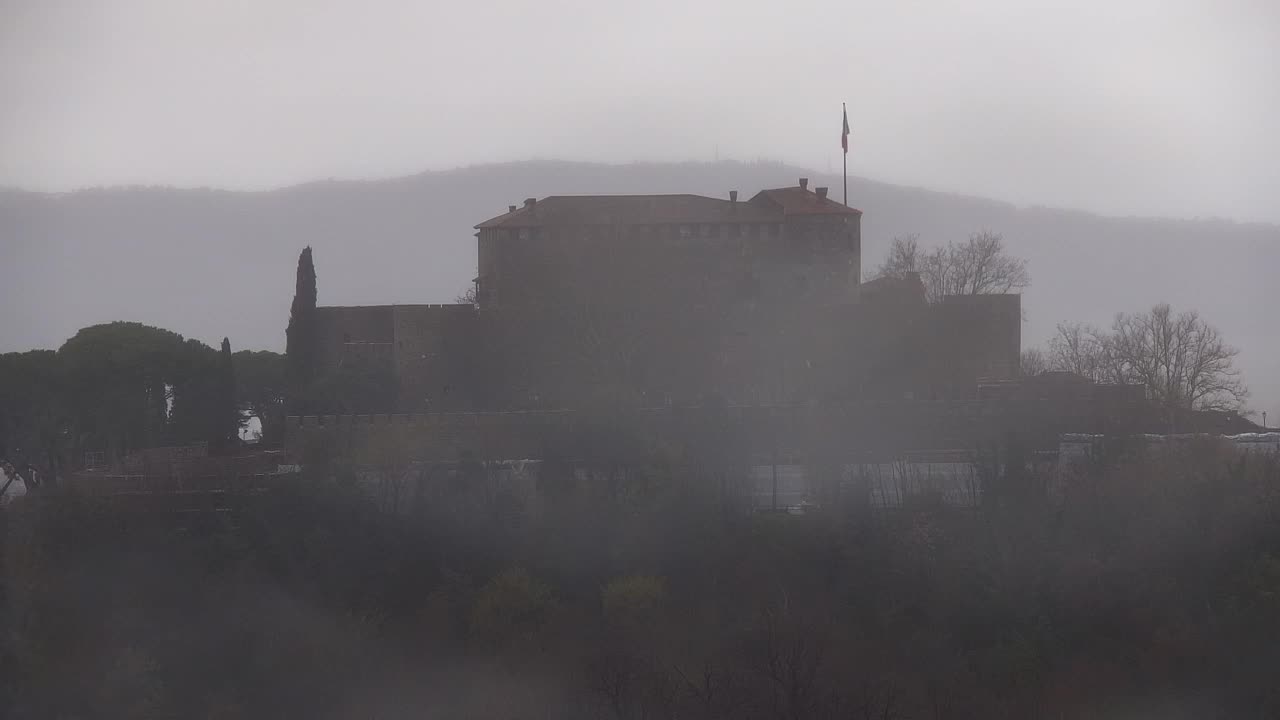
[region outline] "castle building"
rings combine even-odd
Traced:
[[[796,186],[761,191],[745,201],[686,195],[558,196],[530,200],[476,226],[478,270],[472,304],[319,308],[325,372],[373,368],[394,379],[395,395],[378,396],[388,406],[355,410],[322,406],[287,421],[286,441],[297,454],[315,446],[352,450],[390,436],[410,445],[418,461],[450,464],[470,456],[522,468],[528,460],[589,464],[601,448],[628,462],[642,462],[652,449],[682,448],[722,467],[758,509],[835,502],[845,491],[874,505],[897,505],[911,493],[941,491],[948,502],[979,503],[982,490],[978,467],[998,456],[1015,468],[1058,448],[1069,433],[1085,446],[1103,435],[1124,436],[1197,427],[1243,433],[1249,425],[1236,416],[1176,418],[1145,400],[1142,387],[1101,385],[1063,372],[1020,377],[1021,304],[1019,295],[967,295],[929,300],[918,274],[861,281],[861,214],[801,180]],[[627,443],[597,442],[618,418],[625,418]]]
[[[712,399],[734,405],[775,405],[845,397],[869,398],[951,397],[976,391],[978,378],[1001,379],[1017,374],[1021,309],[1017,295],[956,298],[929,305],[917,277],[861,284],[861,212],[831,200],[825,187],[810,188],[803,177],[796,186],[763,190],[743,202],[733,190],[724,199],[687,195],[559,196],[530,200],[476,226],[478,264],[474,305],[386,306],[319,309],[327,364],[378,362],[392,368],[399,385],[397,409],[402,411],[455,410],[570,409],[618,401],[641,407],[703,404]]]
[[[725,200],[691,195],[563,196],[527,200],[524,205],[478,225],[477,300],[482,314],[494,320],[490,336],[498,341],[493,375],[504,380],[506,396],[514,402],[532,405],[581,406],[618,393],[643,406],[698,402],[709,394],[735,402],[780,402],[795,395],[798,340],[787,333],[812,308],[846,305],[856,301],[860,271],[860,212],[828,199],[826,188],[809,189],[804,179],[798,187],[762,191],[744,203],[732,191]]]

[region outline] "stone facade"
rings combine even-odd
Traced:
[[[861,213],[829,199],[825,188],[810,189],[804,179],[796,186],[761,191],[747,201],[686,195],[558,196],[529,201],[477,226],[476,304],[320,308],[327,366],[356,361],[389,363],[400,383],[399,411],[554,410],[592,407],[603,403],[645,407],[717,403],[773,405],[817,400],[942,399],[970,397],[979,378],[1011,378],[1017,374],[1020,320],[1019,296],[980,296],[927,304],[918,277],[861,284]]]
[[[783,401],[799,397],[803,373],[791,366],[811,352],[803,336],[815,313],[856,304],[860,271],[860,212],[829,200],[825,188],[810,191],[804,183],[798,187],[762,191],[748,201],[681,195],[557,197],[536,200],[477,226],[479,269],[477,295],[497,363],[490,374],[502,387],[503,408],[575,408],[620,394],[643,406],[696,403],[713,394],[730,402]]]
[[[802,180],[797,187],[764,190],[745,202],[684,195],[553,197],[530,201],[477,226],[476,304],[320,308],[326,364],[385,362],[399,383],[398,414],[290,417],[286,424],[287,451],[296,458],[337,453],[359,458],[392,442],[423,463],[452,467],[475,461],[577,463],[588,471],[596,460],[642,464],[653,460],[720,466],[723,477],[746,483],[755,508],[832,500],[822,488],[853,486],[871,504],[893,505],[915,492],[939,492],[951,502],[978,502],[977,469],[1051,454],[1067,432],[1119,436],[1238,427],[1244,420],[1198,413],[1176,418],[1151,407],[1139,387],[1099,385],[1059,372],[1023,379],[1019,369],[1021,310],[1019,295],[952,296],[930,304],[918,275],[861,282],[861,213],[837,204]]]
[[[398,383],[397,409],[405,411],[457,411],[474,409],[477,404],[475,393],[481,385],[476,366],[480,328],[476,307],[465,304],[397,305],[317,308],[322,350],[322,368],[333,369],[345,363],[381,363],[392,371]]]

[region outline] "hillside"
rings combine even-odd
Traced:
[[[747,198],[760,188],[793,184],[802,175],[840,195],[840,178],[777,164],[707,163],[610,165],[536,161],[426,173],[392,180],[320,182],[268,192],[117,188],[53,195],[0,190],[0,351],[58,346],[80,326],[117,319],[138,320],[213,343],[228,334],[236,348],[282,348],[298,250],[309,243],[314,249],[322,304],[450,302],[474,277],[475,251],[471,226],[530,196],[584,193],[690,192],[721,197],[736,188]],[[864,267],[874,268],[893,234],[915,232],[925,244],[961,237],[983,226],[1004,233],[1011,251],[1028,259],[1034,283],[1025,296],[1024,344],[1041,343],[1061,320],[1106,322],[1115,311],[1143,309],[1161,300],[1198,309],[1243,351],[1239,363],[1254,391],[1254,406],[1280,419],[1280,324],[1273,315],[1274,277],[1280,265],[1280,226],[1238,224],[1226,221],[1102,217],[1082,212],[1035,208],[850,178],[849,203],[864,210]]]

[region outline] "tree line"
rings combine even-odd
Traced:
[[[35,467],[43,477],[55,477],[66,469],[79,466],[87,452],[102,452],[106,461],[141,448],[204,442],[215,452],[232,450],[239,443],[241,429],[250,417],[258,418],[267,437],[278,435],[283,398],[283,357],[277,353],[245,351],[233,353],[226,337],[218,350],[170,331],[132,322],[114,322],[81,329],[56,351],[40,350],[0,355],[0,454],[17,467]]]
[[[1194,311],[1175,312],[1168,304],[1160,303],[1147,312],[1118,314],[1108,329],[1077,323],[1060,323],[1046,350],[1031,348],[1023,352],[1024,374],[1040,370],[1054,370],[1071,372],[1096,382],[1137,384],[1146,388],[1149,398],[1160,406],[1173,409],[1218,410],[1240,410],[1248,397],[1248,390],[1233,362],[1240,352],[1224,340],[1218,330]]]
[[[414,717],[813,720],[1274,717],[1280,710],[1274,679],[1280,623],[1280,500],[1276,457],[1234,457],[1209,439],[1153,456],[1119,446],[1061,476],[1026,478],[1053,494],[991,493],[978,508],[954,509],[924,495],[895,510],[875,510],[855,491],[806,516],[735,513],[718,498],[713,444],[697,442],[679,453],[663,451],[624,472],[607,471],[620,457],[604,449],[587,476],[556,462],[543,463],[538,479],[553,499],[513,520],[516,497],[477,460],[460,461],[455,471],[411,475],[421,501],[390,514],[379,510],[361,471],[340,458],[311,457],[299,482],[273,487],[232,523],[213,518],[184,528],[127,526],[93,501],[42,493],[18,513],[0,514],[9,614],[0,616],[0,699],[13,717],[410,718]]]
[[[1046,349],[1028,348],[1021,353],[1021,374],[1030,377],[1046,371],[1070,372],[1094,382],[1141,385],[1152,402],[1171,410],[1241,410],[1250,393],[1234,363],[1240,351],[1225,341],[1218,330],[1194,310],[1175,312],[1168,303],[1160,303],[1145,311],[1117,314],[1109,328],[1071,322],[1059,324]],[[884,260],[872,277],[904,279],[911,275],[919,277],[929,302],[937,302],[948,296],[1007,293],[1024,291],[1031,283],[1026,261],[1008,254],[1001,234],[985,230],[971,234],[966,242],[954,242],[930,249],[921,249],[918,235],[895,236]]]
[[[344,360],[327,368],[323,363],[317,307],[316,271],[309,246],[299,254],[284,355],[266,351],[232,351],[226,338],[220,351],[172,332],[135,323],[119,322],[84,328],[56,351],[42,350],[0,355],[0,453],[16,465],[29,464],[52,476],[90,450],[118,456],[146,446],[206,442],[215,448],[233,447],[247,418],[257,418],[266,441],[279,441],[284,413],[356,413],[383,410],[396,404],[396,378],[387,363]],[[1031,348],[1022,353],[1022,373],[1030,376],[1046,370],[1070,371],[1095,382],[1142,384],[1152,400],[1168,408],[1240,410],[1249,395],[1233,363],[1239,351],[1224,340],[1216,328],[1193,311],[1178,312],[1161,303],[1147,312],[1118,314],[1108,329],[1074,323],[1062,323],[1046,349]],[[1014,292],[1030,286],[1026,262],[1007,254],[1000,234],[985,231],[931,250],[922,250],[916,236],[896,237],[875,277],[903,278],[918,274],[931,302],[949,295]]]
[[[171,331],[134,322],[115,322],[82,328],[58,349],[0,354],[0,457],[19,468],[35,468],[39,476],[55,477],[66,469],[81,466],[87,452],[102,453],[105,460],[117,459],[140,448],[206,442],[213,452],[232,451],[239,443],[242,429],[252,419],[259,423],[260,440],[272,445],[282,441],[285,412],[367,412],[391,408],[396,398],[395,377],[386,364],[346,362],[331,368],[323,367],[316,307],[316,276],[309,246],[299,256],[295,294],[286,331],[286,353],[244,350],[232,352],[228,337],[216,349]]]

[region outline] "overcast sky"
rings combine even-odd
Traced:
[[[1275,0],[978,0],[925,2],[644,0],[639,2],[471,2],[276,0],[0,0],[0,184],[50,191],[119,183],[263,188],[328,177],[364,178],[531,157],[611,161],[764,157],[839,170],[840,102],[848,101],[853,134],[850,172],[879,179],[1007,199],[1106,212],[1280,220],[1280,3]]]

